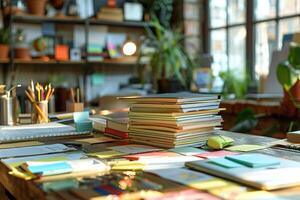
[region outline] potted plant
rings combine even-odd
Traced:
[[[277,78],[280,83],[283,87],[284,91],[284,95],[283,104],[287,105],[288,107],[288,104],[292,103],[294,108],[300,108],[300,103],[299,105],[300,99],[300,50],[300,44],[295,43],[291,43],[290,46],[289,54],[288,55],[288,59],[280,63],[277,67]]]
[[[14,56],[16,59],[29,60],[31,59],[30,51],[26,42],[26,35],[23,29],[17,29],[15,35],[15,41],[14,52]]]
[[[9,32],[7,28],[3,28],[1,29],[0,30],[0,59],[8,59],[9,45],[8,46],[9,40]]]
[[[245,74],[243,77],[239,71],[238,73],[232,70],[233,69],[229,69],[226,71],[221,71],[219,75],[223,82],[222,94],[225,99],[230,98],[233,94],[234,98],[240,99],[243,98],[247,94],[248,84],[248,78]]]
[[[26,3],[28,11],[31,14],[40,16],[44,16],[45,12],[45,8],[46,6],[47,0],[27,0]]]
[[[148,35],[147,39],[145,41],[148,45],[152,47],[152,51],[145,54],[142,53],[142,56],[150,56],[150,63],[152,74],[154,88],[156,88],[158,93],[172,92],[176,92],[184,90],[189,88],[190,83],[192,79],[192,72],[194,64],[189,56],[183,48],[182,43],[184,36],[180,33],[169,28],[162,26],[156,18],[150,22],[154,32],[150,29],[147,29]]]

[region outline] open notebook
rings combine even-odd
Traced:
[[[71,126],[53,122],[52,123],[42,124],[21,125],[15,126],[0,126],[0,143],[3,142],[19,141],[24,140],[29,140],[33,139],[46,137],[63,136],[76,135],[87,134],[90,132],[77,132],[74,127]]]

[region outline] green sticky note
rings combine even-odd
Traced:
[[[237,163],[230,160],[226,159],[223,157],[219,158],[209,159],[208,163],[209,162],[226,168],[234,168],[243,167],[243,165]]]
[[[241,144],[243,145],[237,145],[226,148],[226,150],[232,151],[245,152],[259,150],[267,147],[260,145],[245,144]]]
[[[192,147],[179,147],[177,148],[169,149],[169,151],[184,155],[188,156],[191,155],[196,155],[207,151],[203,150],[202,150],[198,148]]]

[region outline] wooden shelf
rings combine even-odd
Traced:
[[[51,64],[86,64],[86,62],[84,61],[60,61],[52,60],[46,61],[38,59],[27,60],[23,60],[15,59],[14,62],[16,64],[46,64],[44,65]]]
[[[150,27],[150,24],[146,22],[130,21],[112,21],[104,20],[92,19],[88,19],[88,23],[92,25],[104,25],[118,27],[122,27],[139,28],[143,28]]]
[[[50,17],[44,16],[44,17],[32,15],[24,14],[22,15],[12,15],[12,19],[13,23],[18,23],[37,24],[41,24],[47,22],[57,23],[66,24],[85,24],[86,20],[84,19],[79,18],[75,17]]]
[[[24,60],[16,59],[14,61],[15,64],[22,65],[51,65],[55,64],[70,65],[97,65],[97,64],[102,66],[105,65],[124,66],[132,66],[137,65],[137,62],[135,61],[122,61],[114,59],[106,59],[102,61],[87,61],[83,60],[79,61],[70,61],[72,60],[66,61],[61,61],[53,60],[45,61],[37,59],[28,60]],[[9,63],[8,60],[0,60],[0,64],[5,64]]]
[[[39,16],[24,14],[20,15],[12,15],[12,22],[15,23],[39,24],[41,24],[47,22],[55,23],[60,24],[81,24],[83,25],[87,23],[90,25],[101,25],[117,27],[141,28],[151,27],[150,26],[150,24],[146,22],[132,21],[117,21],[99,20],[94,18],[88,19],[83,19],[75,17],[67,17],[69,16],[61,17],[52,17],[42,16],[44,17]]]

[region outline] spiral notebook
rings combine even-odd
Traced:
[[[43,124],[17,125],[19,126],[0,126],[0,143],[16,141],[29,140],[48,137],[53,137],[66,136],[77,135],[88,134],[91,132],[77,132],[75,128],[69,125],[62,124],[53,122],[45,124]]]

